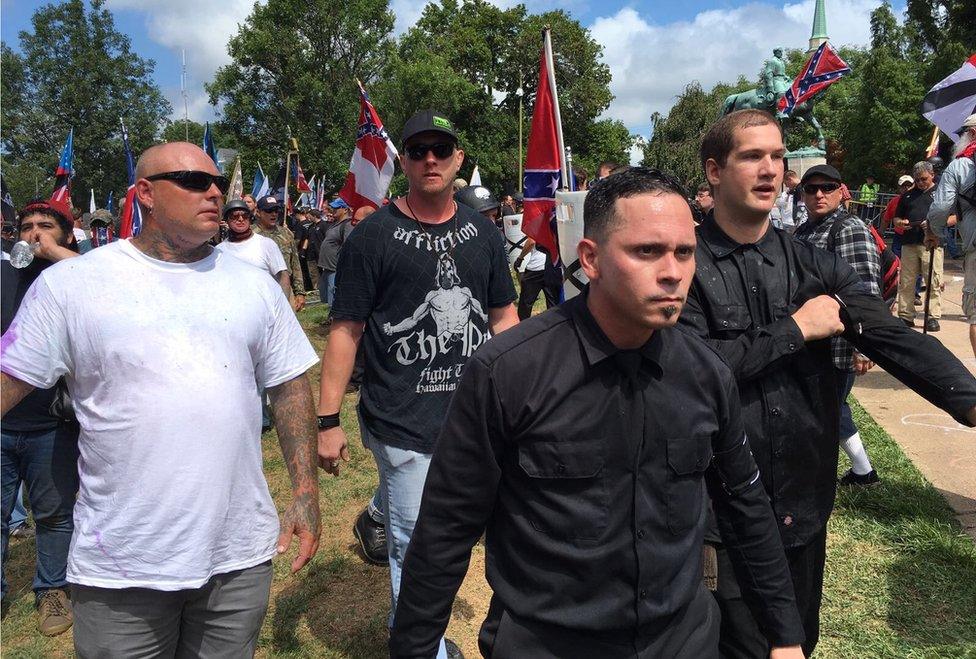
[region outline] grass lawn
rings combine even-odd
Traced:
[[[894,442],[860,407],[855,406],[856,420],[873,461],[885,483],[869,490],[840,491],[830,526],[821,638],[816,657],[976,657],[976,546],[961,531],[946,503],[908,460]],[[343,424],[350,441],[352,460],[339,479],[322,476],[323,545],[311,566],[295,576],[289,575],[290,558],[276,560],[270,607],[261,634],[258,655],[270,657],[384,657],[386,646],[386,619],[389,606],[388,570],[364,563],[352,534],[351,526],[378,482],[373,461],[360,442],[354,414],[355,396],[349,395],[344,404]],[[30,582],[33,574],[33,541],[12,541],[8,571],[12,606],[0,629],[3,657],[71,657],[71,632],[50,640],[36,634]],[[491,595],[483,577],[483,547],[477,545],[467,578],[457,598],[448,636],[457,641],[469,658],[477,657],[476,635]],[[290,499],[290,486],[273,431],[263,437],[266,472],[272,494],[281,511]],[[322,350],[328,332],[320,325],[327,311],[323,304],[301,312],[302,323],[317,349]],[[317,393],[318,369],[312,369],[313,388]]]

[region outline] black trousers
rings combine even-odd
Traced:
[[[520,619],[505,610],[497,598],[492,598],[488,614],[479,634],[479,649],[484,657],[495,659],[656,659],[712,659],[717,657],[719,618],[717,607],[706,589],[702,585],[695,598],[682,610],[666,621],[658,621],[644,629],[594,633]]]
[[[723,547],[718,547],[718,589],[713,594],[721,612],[721,625],[719,647],[722,659],[764,659],[769,656],[769,643],[756,622],[741,595],[728,554]],[[806,639],[802,647],[805,657],[811,657],[819,637],[819,615],[821,607],[826,549],[826,527],[810,542],[804,546],[784,550],[790,570],[799,613],[803,624]]]
[[[521,289],[518,304],[518,314],[520,321],[529,318],[532,312],[532,308],[540,292],[544,293],[547,309],[558,304],[558,292],[550,286],[546,286],[545,277],[545,271],[532,271],[526,270],[521,276]]]

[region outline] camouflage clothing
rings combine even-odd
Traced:
[[[293,295],[302,296],[306,295],[294,234],[286,227],[279,225],[272,232],[264,229],[256,222],[253,226],[253,231],[274,241],[281,251],[290,276]]]

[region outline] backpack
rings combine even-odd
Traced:
[[[900,267],[900,259],[886,244],[883,238],[873,225],[867,224],[868,229],[874,241],[879,257],[881,267],[878,283],[882,298],[887,305],[894,302],[897,296]],[[833,253],[837,234],[843,228],[841,222],[835,221],[828,234],[827,243],[827,249]]]

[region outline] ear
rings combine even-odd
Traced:
[[[598,254],[599,249],[597,243],[591,239],[587,238],[583,238],[577,245],[577,252],[581,266],[584,272],[590,280],[597,280],[599,277]]]
[[[721,168],[714,158],[710,158],[705,161],[704,167],[706,178],[711,186],[714,187],[719,184]]]
[[[465,160],[465,155],[464,151],[459,148],[455,151],[456,162],[456,166],[459,170]]]
[[[144,179],[138,179],[135,184],[135,196],[137,201],[145,208],[151,208],[155,207],[153,193],[154,195],[154,186],[152,182]]]

